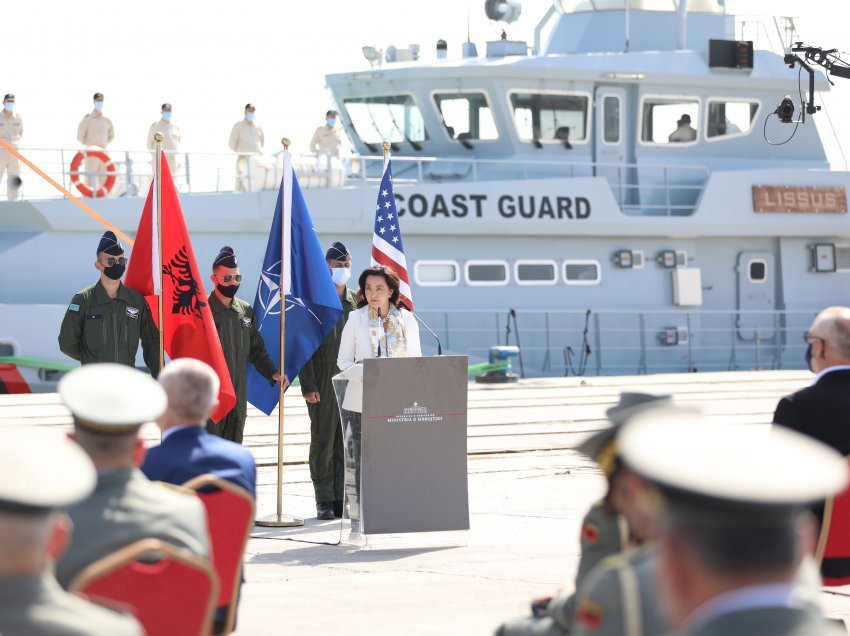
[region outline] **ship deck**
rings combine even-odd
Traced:
[[[809,383],[811,374],[800,371],[761,371],[640,376],[532,379],[512,385],[470,385],[468,453],[471,529],[463,545],[447,543],[445,537],[418,535],[385,538],[362,549],[346,545],[322,545],[307,542],[335,543],[342,535],[339,522],[317,522],[308,469],[309,422],[303,400],[294,391],[285,398],[284,473],[284,512],[307,519],[303,528],[255,528],[247,549],[245,583],[236,633],[254,636],[281,632],[353,634],[490,634],[502,620],[527,614],[531,598],[571,587],[577,564],[579,523],[586,509],[603,492],[604,482],[595,465],[572,449],[590,433],[605,426],[605,409],[615,403],[622,389],[672,394],[678,403],[699,405],[710,418],[745,425],[769,422],[778,398]],[[277,414],[268,417],[250,407],[245,440],[259,463],[258,515],[273,514],[276,504]],[[0,426],[69,429],[71,418],[54,393],[19,396],[0,396]],[[834,588],[820,595],[829,616],[850,619],[850,588]],[[142,429],[147,442],[155,443],[159,437],[156,427],[149,423]]]

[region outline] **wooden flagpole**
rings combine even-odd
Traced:
[[[255,521],[256,525],[268,527],[295,527],[304,525],[304,520],[290,515],[283,515],[283,447],[284,425],[284,385],[281,381],[278,385],[279,393],[278,420],[278,453],[277,476],[277,503],[276,514],[267,516]],[[286,226],[285,204],[282,200],[281,213],[281,255],[279,291],[280,297],[280,342],[279,346],[280,362],[280,374],[285,375],[285,324],[286,320],[285,303],[285,276],[284,265],[285,261],[284,252],[287,246],[285,240]],[[284,169],[283,181],[285,185],[289,176],[286,171],[291,169],[291,163],[288,159],[290,142],[289,138],[283,138],[284,157],[283,163]]]
[[[163,272],[161,264],[163,250],[162,231],[162,184],[161,180],[162,170],[162,143],[164,136],[160,131],[154,134],[156,158],[155,165],[155,173],[156,191],[154,195],[156,200],[156,218],[158,254],[158,263],[152,262],[152,268],[156,267],[159,271],[152,271],[152,275],[159,278],[158,310],[159,354],[160,372],[164,367],[164,314],[163,291]]]

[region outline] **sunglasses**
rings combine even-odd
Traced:
[[[124,257],[112,258],[114,257],[110,257],[105,260],[105,264],[110,267],[117,265],[125,266],[128,260]]]
[[[224,283],[228,283],[234,281],[239,284],[243,278],[241,274],[236,275],[215,276],[216,278],[221,279]]]

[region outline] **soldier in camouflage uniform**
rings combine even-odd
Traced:
[[[126,268],[126,261],[123,248],[112,231],[106,231],[101,238],[97,250],[97,259],[93,265],[101,273],[98,282],[77,293],[70,302],[60,328],[59,347],[62,352],[83,364],[98,362],[110,362],[134,366],[140,339],[142,344],[144,360],[154,377],[159,373],[159,335],[146,301],[141,294],[123,285],[120,280]]]
[[[235,297],[242,278],[233,249],[225,245],[214,261],[211,279],[215,287],[208,299],[236,396],[237,402],[233,409],[218,423],[208,421],[206,428],[208,432],[241,444],[247,414],[247,362],[253,363],[258,372],[272,383],[285,381],[266,350],[264,341],[256,323],[252,305]]]
[[[326,251],[326,261],[341,301],[343,309],[343,315],[326,337],[311,359],[305,364],[299,375],[302,394],[306,401],[311,423],[311,439],[309,455],[310,471],[315,493],[317,516],[321,521],[342,517],[344,482],[344,461],[340,417],[331,378],[339,372],[337,361],[342,331],[350,312],[356,308],[356,294],[346,286],[351,270],[351,256],[342,242],[336,242]]]

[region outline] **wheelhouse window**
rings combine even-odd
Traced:
[[[713,100],[708,101],[708,111],[706,136],[711,139],[728,138],[736,136],[742,136],[750,133],[759,108],[759,103],[755,101]]]
[[[699,124],[699,101],[695,99],[657,98],[648,98],[643,102],[641,140],[646,143],[683,145],[696,142],[698,134],[697,128]]]
[[[564,280],[567,285],[598,285],[601,281],[601,273],[600,262],[593,260],[572,260],[564,262]]]
[[[530,141],[537,140],[543,142],[581,142],[586,141],[589,97],[584,95],[530,92],[511,92],[510,102],[519,139]]]
[[[459,282],[459,264],[455,261],[417,261],[415,265],[414,272],[416,283],[420,286],[456,286]]]
[[[429,138],[424,123],[421,112],[411,95],[393,95],[390,96],[354,97],[343,99],[344,107],[353,126],[361,141],[368,144],[379,144],[385,140],[392,143],[421,142]]]
[[[468,261],[465,266],[466,282],[471,286],[503,286],[508,284],[508,265],[506,261],[490,260],[481,260],[479,261]]]
[[[434,99],[448,134],[452,139],[463,140],[497,140],[498,136],[494,118],[484,93],[478,92],[435,93]]]

